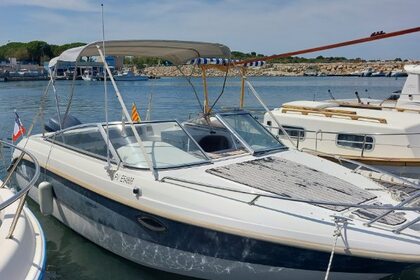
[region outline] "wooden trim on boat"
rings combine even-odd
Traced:
[[[288,104],[284,105],[283,104],[282,108],[293,109],[305,110],[324,111],[334,113],[339,113],[356,115],[357,113],[354,111],[342,110],[336,109],[320,108],[316,108],[304,106],[286,105]]]
[[[359,108],[364,109],[373,109],[377,110],[388,109],[395,110],[399,112],[413,112],[420,113],[420,109],[402,108],[401,107],[385,106],[369,104],[363,104],[348,102],[340,102],[334,101],[335,103],[341,107]]]
[[[282,113],[293,112],[300,113],[303,115],[316,114],[320,114],[325,116],[326,117],[346,117],[352,119],[350,120],[369,121],[376,121],[380,123],[385,124],[387,123],[386,119],[382,118],[371,117],[365,116],[360,116],[358,115],[354,112],[350,112],[342,110],[337,110],[319,109],[315,108],[299,107],[292,108],[292,107],[285,106],[283,107],[282,108]]]

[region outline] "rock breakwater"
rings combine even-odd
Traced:
[[[246,71],[248,76],[302,76],[310,74],[318,74],[330,76],[346,76],[356,72],[360,72],[370,68],[375,72],[381,71],[385,73],[388,73],[392,71],[402,71],[405,64],[420,63],[418,62],[407,62],[382,61],[378,62],[372,62],[348,63],[344,62],[336,63],[270,63],[258,68],[250,68]],[[146,67],[142,72],[147,75],[161,77],[169,77],[182,76],[175,66],[154,66],[152,67]],[[201,71],[199,67],[188,65],[180,66],[182,72],[188,76],[198,77],[201,76]],[[209,69],[207,72],[207,76],[214,77],[224,76],[226,73],[213,69]],[[240,75],[240,70],[236,68],[230,68],[228,75],[231,76],[236,76]]]

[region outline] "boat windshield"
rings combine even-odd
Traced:
[[[273,150],[283,149],[287,148],[283,144],[268,131],[253,117],[249,113],[243,112],[238,112],[236,113],[225,113],[217,114],[216,116],[227,128],[231,130],[234,135],[240,140],[245,147],[252,152],[265,152]]]
[[[153,164],[154,168],[167,168],[198,164],[204,163],[209,161],[202,151],[195,142],[183,129],[176,121],[166,121],[164,122],[156,122],[135,124],[135,127],[142,141],[146,151],[150,159]],[[140,147],[129,125],[125,125],[121,124],[113,124],[109,126],[109,134],[110,140],[122,162],[130,166],[141,168],[149,168]]]

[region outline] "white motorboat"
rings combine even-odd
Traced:
[[[44,234],[40,225],[33,213],[24,205],[26,196],[28,191],[34,184],[39,176],[39,166],[33,156],[24,152],[25,156],[33,163],[34,168],[31,174],[26,178],[28,183],[22,185],[22,190],[16,193],[9,188],[12,184],[9,178],[13,178],[14,170],[13,163],[8,176],[4,182],[0,181],[0,279],[14,279],[37,280],[43,279],[46,262],[46,247]],[[13,146],[5,142],[0,141],[2,148]]]
[[[81,76],[84,81],[97,81],[98,79],[94,74],[92,69],[88,69],[84,70]]]
[[[368,77],[373,76],[371,75],[375,72],[374,71],[373,69],[369,67],[369,68],[366,69],[361,71],[355,71],[351,73],[350,72],[350,76]]]
[[[135,75],[132,71],[128,70],[126,71],[125,71],[116,75],[114,75],[114,79],[117,81],[146,81],[149,79],[148,76],[142,75]]]
[[[395,70],[393,71],[392,71],[389,73],[390,77],[407,77],[408,75],[408,73],[404,71],[400,70]]]
[[[203,116],[181,124],[175,120],[162,120],[133,123],[106,61],[105,65],[125,116],[125,121],[85,124],[64,128],[55,132],[30,136],[25,147],[33,153],[41,165],[43,185],[50,185],[53,190],[53,215],[64,224],[96,244],[129,260],[147,266],[179,274],[209,279],[321,279],[376,279],[401,270],[408,265],[420,262],[420,216],[416,211],[420,209],[416,204],[420,195],[416,185],[391,177],[394,182],[400,182],[411,191],[397,196],[391,189],[333,162],[286,147],[248,113],[240,111],[214,113],[208,98],[206,82],[204,88]],[[230,57],[230,51],[225,45],[206,43],[174,41],[147,41],[138,40],[96,42],[64,52],[57,60],[77,62],[80,57],[98,54],[103,58],[102,45],[106,46],[107,55],[119,55],[160,57],[178,66],[198,57]],[[19,182],[24,185],[26,174],[31,173],[34,167],[32,161],[25,158],[18,162]],[[33,189],[29,195],[44,208],[37,191]],[[248,82],[244,82],[261,103],[259,96]],[[216,64],[215,68],[228,70],[228,66]],[[206,65],[200,65],[205,79]],[[227,60],[216,60],[223,64]],[[244,91],[242,86],[241,105]]]
[[[420,173],[420,122],[417,116],[420,112],[420,66],[405,66],[409,76],[398,99],[381,100],[361,99],[357,101],[351,100],[301,101],[296,101],[285,103],[279,108],[273,110],[271,115],[265,113],[264,124],[272,127],[272,133],[277,134],[284,134],[276,126],[273,117],[281,124],[292,139],[294,144],[286,140],[285,144],[296,146],[300,149],[304,149],[330,158],[339,157],[355,160],[382,168],[399,175],[419,179]],[[284,139],[284,135],[279,136]]]
[[[382,71],[375,71],[377,72],[373,72],[371,75],[371,77],[385,77],[386,75],[386,73]]]

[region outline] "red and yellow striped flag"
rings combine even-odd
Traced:
[[[137,108],[134,102],[133,101],[131,113],[131,118],[133,122],[141,122],[141,119],[139,114],[138,113]]]

